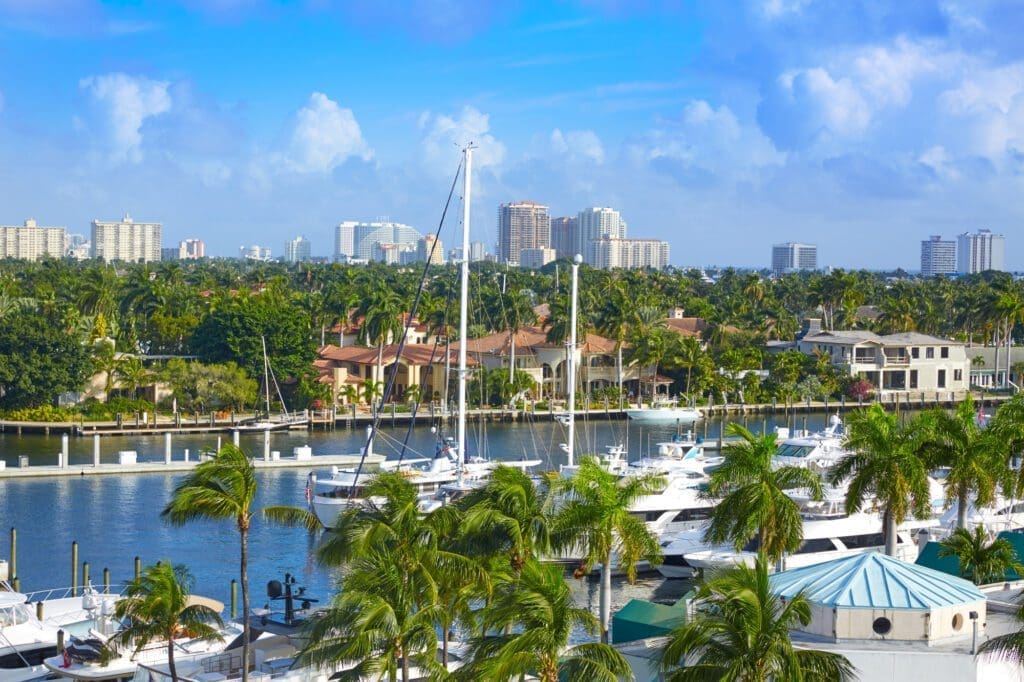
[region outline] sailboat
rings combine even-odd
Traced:
[[[461,341],[458,351],[457,431],[455,439],[446,439],[441,443],[432,459],[423,458],[401,461],[386,461],[379,466],[382,471],[400,471],[416,486],[421,498],[421,510],[425,512],[456,499],[470,489],[486,480],[490,472],[499,463],[480,459],[467,460],[466,416],[467,400],[467,344]],[[329,477],[321,478],[311,473],[307,484],[306,495],[310,508],[325,527],[331,528],[341,512],[349,505],[363,499],[363,486],[370,475],[362,466],[344,469],[334,469]],[[464,150],[462,257],[460,274],[459,339],[468,339],[469,234],[473,145],[469,145]],[[506,465],[529,467],[541,464],[539,459],[501,462]],[[372,454],[374,435],[371,427],[366,446],[361,455],[366,456]]]
[[[235,429],[241,431],[264,431],[281,430],[307,426],[309,422],[308,410],[301,413],[289,413],[285,407],[285,403],[278,384],[269,363],[266,346],[265,337],[261,337],[264,366],[264,390],[265,412],[251,420],[236,425]],[[272,414],[271,410],[270,389],[271,379],[283,410],[278,414]]]

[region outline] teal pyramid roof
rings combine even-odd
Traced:
[[[770,577],[772,592],[779,596],[791,598],[800,592],[811,602],[842,608],[927,609],[958,605],[985,600],[984,594],[970,582],[930,568],[906,562],[874,552],[869,552],[779,573]]]

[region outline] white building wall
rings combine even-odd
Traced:
[[[114,261],[137,262],[152,262],[161,260],[161,223],[136,223],[127,213],[121,222],[113,222],[94,220],[92,224],[92,257],[102,259],[108,262]]]

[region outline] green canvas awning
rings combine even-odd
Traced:
[[[685,620],[688,600],[686,596],[674,605],[663,605],[634,598],[614,615],[612,621],[612,640],[615,644],[666,635]]]

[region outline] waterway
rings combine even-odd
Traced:
[[[100,583],[103,568],[109,568],[114,585],[132,578],[134,556],[140,556],[144,565],[163,559],[187,565],[195,580],[194,591],[228,602],[231,580],[238,576],[239,535],[230,521],[199,521],[177,528],[161,520],[160,514],[183,475],[156,473],[0,480],[0,558],[9,559],[8,530],[18,529],[17,571],[23,591],[71,585],[71,542],[79,542],[79,562],[89,561],[93,583]],[[322,534],[275,526],[256,519],[250,533],[250,580],[253,606],[265,603],[265,583],[289,572],[314,596],[326,599],[335,592],[336,575],[316,563],[315,552]],[[555,422],[531,424],[501,424],[471,425],[468,452],[496,459],[540,458],[551,469],[567,461],[558,444],[565,442],[565,427]],[[577,452],[603,452],[606,445],[628,442],[630,457],[634,459],[677,431],[673,426],[640,428],[627,421],[591,421],[577,424]],[[338,430],[271,434],[270,448],[288,454],[296,447],[308,445],[315,455],[357,453],[366,440],[363,431]],[[315,468],[315,460],[309,469],[260,470],[256,508],[271,505],[303,505],[306,475]],[[0,457],[10,466],[17,466],[19,456],[27,455],[33,464],[56,464],[61,445],[60,436],[21,436],[0,433]],[[164,436],[146,437],[110,437],[101,439],[101,461],[115,463],[118,450],[136,450],[140,461],[163,461]],[[680,595],[685,587],[652,577],[616,592],[615,608],[634,597],[670,600]],[[820,413],[786,418],[784,414],[750,416],[746,425],[754,431],[781,425],[820,429],[828,416]],[[173,458],[182,460],[186,447],[193,454],[217,447],[218,434],[173,437]],[[427,426],[414,427],[408,441],[409,456],[432,454],[438,436]],[[382,427],[374,451],[395,457],[408,427]],[[72,438],[69,444],[70,463],[92,463],[93,441],[88,438]],[[597,584],[574,580],[580,603],[597,609]],[[263,434],[241,434],[240,446],[254,456],[263,456]],[[721,427],[720,420],[708,420],[706,440],[715,440]],[[706,434],[703,421],[696,426],[697,436]]]

